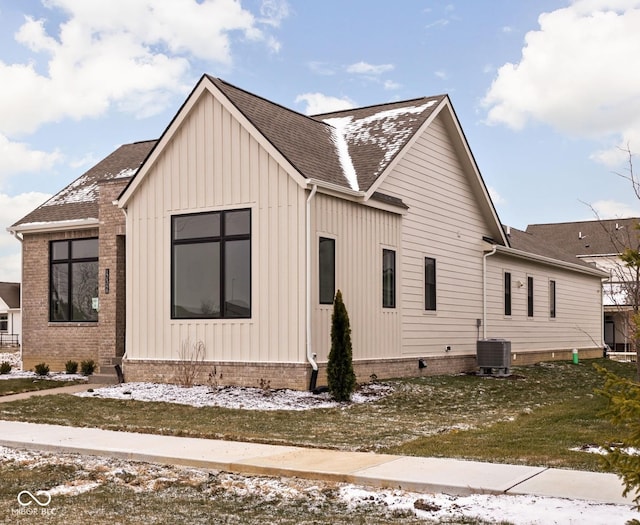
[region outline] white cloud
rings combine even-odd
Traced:
[[[637,34],[640,23],[640,0],[575,0],[568,7],[539,15],[539,30],[527,33],[521,59],[517,64],[507,63],[502,66],[483,100],[483,105],[488,111],[487,123],[502,124],[519,130],[531,122],[541,122],[549,125],[562,133],[577,137],[615,139],[621,146],[630,141],[632,150],[640,150],[640,69],[634,66],[640,53],[640,39]],[[605,151],[595,155],[604,160],[608,157]],[[637,142],[635,148],[632,139]]]
[[[487,189],[494,205],[502,204],[506,203],[506,201],[493,187],[489,186]]]
[[[448,74],[444,71],[440,71],[435,71],[434,74],[436,77],[442,80],[446,80],[448,78]]]
[[[295,103],[306,102],[305,114],[309,115],[320,114],[354,108],[356,103],[347,98],[341,98],[329,96],[319,93],[306,93],[296,97]]]
[[[24,143],[11,141],[0,133],[0,180],[5,177],[20,173],[41,171],[50,169],[56,163],[62,161],[62,156],[59,151],[47,152],[30,149],[28,145]]]
[[[114,106],[142,117],[156,113],[165,108],[171,93],[183,94],[189,89],[191,81],[185,78],[189,70],[189,60],[198,59],[229,66],[232,62],[231,46],[232,34],[263,43],[276,52],[279,44],[273,37],[264,33],[260,25],[277,26],[288,13],[285,2],[265,0],[262,5],[262,19],[258,20],[236,0],[111,0],[107,2],[88,2],[84,0],[46,0],[45,6],[52,10],[54,17],[65,16],[58,26],[28,17],[16,34],[16,40],[35,54],[29,62],[11,64],[0,61],[0,132],[8,136],[32,132],[44,123],[68,118],[98,117]]]
[[[385,90],[395,90],[400,88],[403,86],[399,83],[391,80],[385,80],[383,84]]]
[[[12,225],[48,199],[50,195],[38,192],[29,192],[14,196],[10,196],[6,194],[0,193],[0,281],[19,282],[21,275],[21,243],[5,230]]]
[[[385,64],[375,65],[371,64],[361,61],[347,66],[346,71],[353,74],[360,74],[374,76],[378,76],[382,74],[393,70],[394,66],[391,64]]]
[[[600,219],[614,219],[634,217],[640,217],[640,205],[632,206],[628,204],[619,202],[612,200],[600,200],[590,205]]]

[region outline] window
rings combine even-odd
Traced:
[[[511,297],[512,299],[511,290],[511,272],[504,272],[504,316],[510,316],[512,312],[511,303]]]
[[[4,313],[6,314],[0,314],[0,332],[8,332],[8,314]]]
[[[75,239],[60,241],[51,241],[50,246],[50,322],[94,322],[98,320],[98,239],[93,237],[88,239]]]
[[[251,214],[249,209],[175,216],[172,217],[172,282],[171,315],[173,319],[251,318]]]
[[[555,319],[556,315],[556,280],[549,280],[549,307],[550,317]]]
[[[436,262],[434,258],[425,257],[425,310],[430,311],[436,311]]]
[[[335,239],[320,237],[319,242],[319,304],[333,304],[335,293]]]
[[[395,260],[395,251],[386,249],[383,249],[382,280],[382,289],[383,293],[382,302],[384,308],[395,308],[396,304],[396,299],[395,295],[396,291]]]
[[[527,313],[528,317],[534,317],[534,281],[532,276],[527,276]]]

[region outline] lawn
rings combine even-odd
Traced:
[[[4,379],[0,380],[0,396],[4,396],[9,395],[32,391],[51,389],[64,386],[67,386],[78,383],[80,381],[73,381],[31,378],[18,378],[14,379]]]
[[[604,382],[589,360],[579,363],[557,362],[514,368],[514,376],[509,379],[482,378],[472,375],[440,376],[388,381],[394,388],[394,393],[374,403],[301,411],[250,411],[210,407],[198,408],[175,404],[77,397],[69,395],[54,395],[0,404],[0,418],[36,422],[190,436],[427,456],[435,456],[591,470],[602,469],[596,455],[569,450],[587,444],[604,445],[624,438],[601,416],[606,401],[594,392]],[[633,377],[636,365],[604,360],[594,361],[622,376]]]

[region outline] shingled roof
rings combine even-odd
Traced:
[[[310,117],[284,107],[236,87],[220,79],[208,76],[208,78],[264,136],[305,178],[328,182],[356,191],[367,191],[398,153],[446,96],[427,97],[316,115]]]
[[[20,283],[0,282],[0,298],[5,302],[8,307],[12,309],[16,309],[20,308]]]
[[[559,247],[575,256],[596,255],[608,255],[621,253],[625,247],[637,248],[640,243],[640,232],[636,227],[640,222],[640,218],[626,218],[596,221],[598,220],[574,222],[528,225],[526,232],[533,235],[548,244]]]
[[[53,223],[93,218],[98,219],[98,183],[105,180],[131,178],[135,173],[156,143],[156,140],[132,143],[121,146],[58,193],[33,211],[12,225],[12,228],[29,224]]]

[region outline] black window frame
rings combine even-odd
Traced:
[[[512,278],[511,272],[504,271],[504,316],[512,316]]]
[[[99,322],[99,308],[95,310],[95,318],[90,319],[74,316],[75,311],[73,301],[74,282],[73,271],[74,264],[91,263],[95,263],[96,267],[96,289],[95,298],[99,300],[99,245],[96,245],[96,255],[89,257],[74,257],[74,244],[86,241],[99,241],[98,237],[88,237],[65,239],[61,239],[49,241],[49,322],[54,323],[89,323],[93,324]],[[60,308],[60,303],[54,302],[54,266],[66,266],[67,275],[66,306],[63,313],[64,318],[57,318],[54,314],[56,310]],[[54,258],[54,245],[60,245],[61,246],[66,244],[66,257],[60,257]]]
[[[392,249],[383,248],[382,253],[382,308],[392,309],[396,308],[396,251]],[[390,265],[386,264],[390,261]]]
[[[8,333],[8,325],[9,327],[8,318],[9,318],[8,313],[0,313],[0,332],[3,333]]]
[[[232,209],[173,215],[171,217],[171,295],[170,312],[172,320],[199,320],[252,319],[252,212],[251,208]],[[176,246],[181,246],[203,244],[214,244],[219,243],[219,262],[218,287],[220,311],[218,315],[211,314],[177,315],[175,280],[176,276]],[[226,246],[229,242],[248,240],[249,244],[248,306],[246,315],[231,314],[227,308],[226,285]],[[206,216],[219,216],[219,230],[218,235],[211,235],[178,239],[175,235],[175,224],[177,220],[189,217]],[[248,233],[236,234],[226,234],[226,217],[230,214],[244,211],[248,212]]]
[[[431,257],[424,257],[424,268],[425,290],[425,306],[424,304],[425,311],[437,311],[437,272],[436,259]],[[433,279],[429,279],[431,275]]]
[[[550,279],[549,282],[549,314],[550,318],[555,319],[557,316],[557,287],[556,280]]]
[[[320,236],[318,243],[318,296],[319,304],[324,305],[332,305],[334,301],[336,290],[336,239],[330,237]],[[329,252],[323,250],[323,246],[332,248]]]
[[[533,276],[527,276],[527,317],[534,317],[534,280]]]

